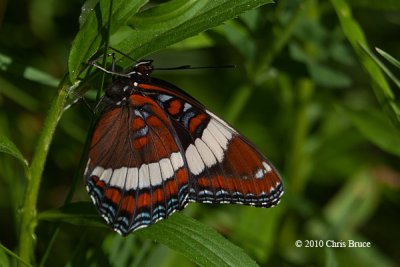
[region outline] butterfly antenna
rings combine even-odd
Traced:
[[[226,65],[208,66],[196,66],[194,67],[190,65],[185,65],[176,67],[160,68],[154,68],[154,70],[183,70],[190,69],[188,70],[195,69],[213,69],[230,68],[236,68],[236,65]]]
[[[135,62],[136,63],[137,63],[140,61],[136,60],[127,54],[119,50],[112,47],[110,47],[108,48],[118,53],[131,60]]]
[[[118,76],[125,77],[131,77],[128,74],[120,73],[116,71],[115,70],[115,59],[113,58],[112,66],[112,70],[109,70],[99,65],[98,65],[94,62],[88,62],[89,65],[93,65],[92,66],[97,68],[106,73]]]

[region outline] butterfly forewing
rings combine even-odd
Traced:
[[[183,208],[188,200],[188,175],[181,152],[177,138],[173,133],[173,129],[166,115],[152,99],[138,94],[132,94],[129,99],[130,103],[128,105],[116,107],[102,114],[93,134],[86,174],[86,179],[88,190],[99,211],[110,225],[116,230],[123,234],[148,225],[166,217],[175,211]]]
[[[153,78],[138,70],[130,73],[130,77],[119,77],[106,92],[106,106],[93,133],[87,166],[85,173],[87,189],[99,212],[114,229],[123,235],[167,217],[175,211],[183,209],[189,201],[212,203],[236,203],[264,207],[271,207],[278,204],[283,191],[280,177],[276,170],[262,154],[232,127],[207,109],[200,103],[180,89],[164,81]],[[142,65],[151,63],[138,63]]]

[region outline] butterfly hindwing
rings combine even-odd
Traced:
[[[157,101],[173,122],[172,124],[178,134],[184,149],[189,172],[189,183],[190,193],[189,197],[191,201],[215,203],[237,203],[257,206],[268,207],[277,205],[283,191],[280,177],[276,170],[264,156],[247,140],[229,125],[217,116],[206,109],[201,104],[172,85],[152,78],[152,84],[138,84],[148,91],[157,91],[157,94],[149,94]]]

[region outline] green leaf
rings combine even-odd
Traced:
[[[99,216],[94,207],[95,206],[88,202],[76,202],[63,207],[59,209],[48,210],[43,212],[39,213],[38,218],[39,220],[52,221],[59,221],[75,225],[84,226],[106,227],[104,220]]]
[[[27,66],[18,62],[16,62],[10,57],[4,54],[0,54],[0,70],[5,71],[11,73],[15,75],[22,75],[23,78],[45,85],[53,87],[57,87],[60,81],[56,78],[42,71],[30,66]]]
[[[251,37],[250,33],[243,25],[236,21],[231,22],[227,23],[223,26],[225,27],[218,28],[220,33],[224,35],[228,39],[231,44],[235,46],[237,50],[241,52],[241,53],[245,58],[253,60],[256,53],[256,46],[254,42]]]
[[[329,88],[346,88],[350,86],[351,84],[351,79],[346,75],[344,73],[337,70],[329,67],[325,65],[317,63],[309,63],[307,65],[314,82],[318,85],[320,85]]]
[[[27,161],[22,154],[18,149],[13,142],[9,140],[6,136],[0,136],[0,152],[8,154],[14,157],[20,161],[21,162],[22,162],[25,167],[28,167],[28,163]]]
[[[215,42],[205,33],[201,33],[197,35],[186,39],[180,42],[174,44],[169,47],[170,48],[180,50],[188,50],[201,49],[211,47],[213,46]]]
[[[150,228],[146,228],[139,231],[138,234],[154,240],[163,244],[175,250],[200,266],[244,266],[249,267],[254,266],[258,266],[255,261],[250,258],[244,251],[227,240],[210,227],[182,214],[175,214],[168,219],[156,224]]]
[[[346,112],[350,117],[355,125],[362,135],[374,144],[383,150],[390,153],[400,156],[400,131],[396,128],[393,125],[384,115],[383,113],[377,110],[372,109],[359,111],[353,111],[346,108]]]
[[[230,266],[245,267],[258,266],[254,260],[253,260],[239,248],[227,240],[211,228],[189,217],[177,213],[172,216],[147,228],[141,229],[133,233],[156,241],[167,246],[181,254],[187,257],[192,261],[201,266]],[[87,225],[105,227],[103,220],[97,213],[91,203],[87,202],[74,203],[57,210],[46,211],[39,214],[39,220],[59,221],[79,225]]]
[[[220,24],[227,20],[232,19],[247,11],[268,3],[272,3],[272,0],[201,0],[195,1],[179,0],[175,0],[157,6],[135,15],[130,21],[130,28],[125,28],[123,34],[112,36],[110,41],[111,45],[126,53],[133,55],[134,58],[139,58],[195,35]],[[128,65],[128,61],[125,58],[121,63],[122,67]]]
[[[106,0],[102,0],[93,7],[95,1],[89,0],[85,3],[80,20],[83,24],[73,42],[69,58],[69,72],[71,84],[74,84],[79,74],[82,63],[86,62],[105,42],[108,31],[107,27],[109,19],[110,1]],[[138,0],[134,1],[130,0],[115,0],[112,2],[113,6],[110,33],[112,34],[123,25],[125,25],[126,21],[134,15],[148,0]]]
[[[40,106],[40,102],[22,90],[11,82],[10,82],[2,77],[0,77],[0,93],[21,106],[30,111],[36,111]]]

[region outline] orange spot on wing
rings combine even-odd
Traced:
[[[234,190],[233,185],[233,183],[228,180],[229,179],[224,177],[224,176],[216,176],[212,178],[219,184],[220,188],[226,191],[231,192]]]
[[[201,186],[205,188],[208,188],[210,185],[210,183],[209,179],[205,177],[200,177],[202,178],[197,179],[198,184]]]
[[[231,180],[234,190],[234,191],[238,191],[245,194],[246,193],[248,192],[244,190],[246,188],[243,188],[241,183],[238,178],[227,178]]]
[[[143,148],[147,143],[147,138],[145,135],[144,137],[140,137],[135,139],[133,142],[133,147],[138,150]]]
[[[155,127],[161,127],[163,125],[160,119],[155,116],[151,116],[147,118],[147,121],[150,126]]]
[[[112,188],[110,188],[105,191],[105,197],[115,204],[116,204],[117,206],[121,199],[121,196],[119,190]]]
[[[121,209],[126,212],[131,213],[135,212],[134,211],[134,207],[135,201],[133,197],[131,196],[127,196],[122,199]]]
[[[164,198],[163,190],[160,188],[159,188],[154,191],[153,192],[153,200],[152,198],[153,203],[162,202],[163,202]]]
[[[147,193],[141,193],[138,198],[137,204],[138,202],[138,208],[149,207],[150,205],[150,200],[151,202],[150,195]]]
[[[182,102],[180,100],[176,99],[172,100],[174,101],[169,102],[168,112],[173,115],[175,115],[179,113],[181,108],[182,108]]]
[[[176,176],[178,180],[178,183],[180,186],[187,183],[188,181],[187,173],[184,168],[180,168],[176,173]]]
[[[98,176],[92,176],[91,178],[95,185],[97,187],[102,190],[104,190],[105,186],[105,182],[101,180],[100,180]]]
[[[202,113],[201,113],[190,119],[189,125],[189,129],[191,133],[194,133],[201,123],[206,119],[206,115]]]
[[[223,177],[221,176],[214,176],[210,178],[204,177],[202,177],[197,180],[199,185],[205,188],[212,189],[220,190],[221,188],[225,190],[229,190],[226,188],[221,187],[221,179],[223,179]]]
[[[175,179],[171,179],[167,181],[165,186],[169,189],[170,195],[176,195],[178,192],[177,183],[176,185]]]
[[[103,181],[99,180],[96,184],[95,183],[96,187],[100,188],[101,190],[105,190],[104,189],[106,185]]]
[[[140,117],[135,117],[133,120],[132,125],[132,129],[134,130],[138,130],[142,129],[145,125],[145,121]]]

